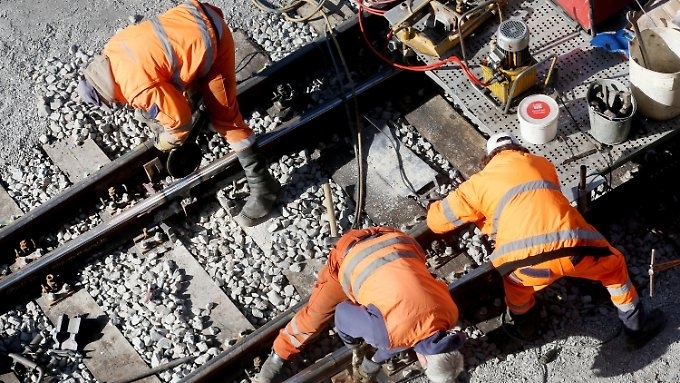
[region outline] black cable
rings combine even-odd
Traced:
[[[365,201],[365,171],[361,129],[359,114],[359,109],[356,97],[355,87],[353,82],[341,48],[327,20],[327,35],[331,37],[342,64],[351,89],[351,98],[353,102],[354,110],[354,125],[352,125],[352,114],[346,102],[343,103],[350,129],[354,131],[356,139],[354,144],[355,156],[357,163],[358,171],[355,212],[355,219],[352,225],[353,230],[361,228],[361,219],[363,212]],[[333,50],[329,46],[329,52],[331,52],[331,60],[335,70],[339,77],[341,73],[337,63],[333,54]],[[326,43],[329,44],[329,39],[326,39]]]

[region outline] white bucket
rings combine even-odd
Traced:
[[[639,112],[650,119],[662,121],[670,119],[680,115],[680,31],[672,28],[655,28],[641,30],[641,38],[647,51],[649,63],[644,63],[638,39],[634,38],[629,44],[629,77],[631,85],[631,91],[637,102],[637,108]]]
[[[556,101],[552,98],[543,94],[529,95],[521,101],[518,107],[517,114],[520,126],[520,132],[523,139],[528,142],[534,144],[544,144],[555,138],[557,131],[557,125],[559,113],[559,107]]]

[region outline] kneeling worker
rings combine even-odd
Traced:
[[[458,350],[466,340],[464,333],[451,331],[458,319],[458,309],[451,297],[446,283],[437,280],[428,272],[425,253],[414,238],[396,229],[385,227],[352,230],[343,235],[331,251],[326,264],[321,270],[308,302],[279,333],[273,344],[273,350],[253,382],[260,383],[278,382],[282,380],[282,370],[284,363],[300,353],[304,347],[323,331],[335,314],[335,324],[341,339],[353,351],[354,378],[364,382],[373,382],[379,372],[381,363],[402,351],[413,348],[431,381],[437,383],[453,382],[463,368],[463,358]],[[373,356],[363,355],[361,346],[362,341],[378,349]]]

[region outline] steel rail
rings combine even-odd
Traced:
[[[82,181],[71,186],[50,200],[26,213],[0,230],[0,246],[7,254],[0,252],[0,256],[13,256],[12,249],[19,248],[20,241],[27,238],[27,233],[38,231],[46,231],[48,226],[54,226],[55,221],[64,222],[64,216],[70,216],[74,204],[79,204],[88,199],[93,200],[104,194],[110,186],[119,184],[129,179],[132,169],[137,169],[139,178],[145,177],[141,166],[159,155],[152,143],[148,141],[112,161]],[[290,55],[278,61],[257,75],[249,78],[238,85],[237,96],[241,110],[250,110],[261,101],[265,88],[273,88],[275,84],[290,81],[287,69],[294,66],[299,73],[301,67],[316,65],[323,57],[331,55],[329,51],[328,37],[319,37]],[[343,39],[351,38],[359,28],[355,17],[344,22],[335,28],[336,38]]]
[[[108,221],[77,237],[29,264],[21,269],[0,280],[0,296],[11,297],[11,293],[31,282],[38,280],[66,263],[73,261],[105,245],[113,245],[113,238],[133,226],[141,223],[170,202],[187,196],[191,189],[217,176],[238,162],[235,153],[231,152],[189,175],[172,183],[161,191],[147,198],[129,209],[118,214]],[[331,110],[340,106],[352,97],[359,95],[373,88],[401,72],[391,68],[387,68],[356,87],[355,92],[348,92],[315,109],[288,122],[275,131],[258,138],[258,144],[265,150],[274,144],[278,140],[304,126]]]
[[[96,193],[105,191],[111,185],[119,183],[129,175],[131,166],[139,166],[159,155],[151,142],[145,142],[117,159],[105,165],[94,174],[67,189],[47,202],[30,211],[0,230],[0,248],[10,252],[21,239],[25,238],[28,233],[51,223],[54,218],[62,214],[65,209],[71,208],[75,200],[81,202],[85,199],[96,198]]]

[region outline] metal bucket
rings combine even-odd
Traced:
[[[618,81],[610,79],[598,79],[590,84],[586,97],[589,106],[590,134],[598,141],[605,144],[617,144],[626,140],[629,134],[631,127],[632,118],[637,109],[637,102],[628,87]],[[630,105],[623,109],[624,100],[628,96]],[[601,93],[608,100],[602,105],[600,98]],[[616,109],[616,113],[612,112]]]
[[[667,120],[680,115],[680,31],[672,28],[655,28],[641,30],[641,38],[645,46],[646,50],[650,54],[649,63],[645,63],[641,51],[638,39],[635,38],[629,42],[629,74],[632,92],[638,103],[640,113],[650,119],[661,121]]]

